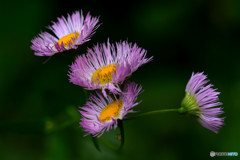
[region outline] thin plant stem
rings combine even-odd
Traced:
[[[124,119],[125,120],[130,120],[143,117],[151,115],[153,115],[166,112],[179,112],[179,109],[165,109],[163,110],[157,110],[143,113],[135,116]]]

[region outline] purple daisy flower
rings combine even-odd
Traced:
[[[88,49],[87,54],[85,55],[80,55],[76,60],[70,67],[70,82],[77,85],[84,87],[89,90],[101,89],[105,97],[107,96],[105,90],[106,89],[115,94],[119,94],[121,91],[118,84],[122,84],[126,77],[128,77],[142,65],[152,60],[152,57],[146,59],[146,50],[139,48],[136,44],[132,45],[132,44],[125,41],[114,44],[110,44],[108,40],[107,44],[95,45],[92,49]]]
[[[85,135],[93,134],[91,135],[96,136],[100,137],[105,131],[108,131],[113,128],[116,129],[117,125],[117,119],[122,120],[127,115],[125,114],[135,112],[131,109],[140,103],[141,102],[135,102],[137,99],[138,94],[139,94],[142,89],[142,87],[132,82],[130,82],[125,84],[124,88],[123,93],[117,100],[108,95],[108,96],[104,98],[103,95],[97,92],[96,95],[91,95],[89,99],[83,107],[78,107],[81,109],[80,112],[82,115],[80,125],[87,134]]]
[[[47,32],[43,32],[41,33],[31,41],[32,43],[31,49],[35,51],[34,55],[39,56],[51,56],[55,54],[56,53],[71,49],[77,49],[77,46],[82,44],[90,40],[90,38],[95,32],[95,30],[100,26],[96,24],[99,22],[99,18],[93,17],[91,17],[89,12],[87,15],[84,20],[84,18],[82,12],[76,11],[70,17],[69,13],[67,19],[64,17],[58,18],[58,22],[53,22],[53,26],[46,27],[51,30],[56,35],[51,35],[51,34]]]
[[[219,102],[219,97],[217,96],[221,93],[215,91],[217,90],[212,88],[212,84],[205,85],[210,81],[205,79],[207,79],[207,76],[202,73],[204,72],[201,73],[192,73],[192,75],[186,87],[186,95],[182,102],[182,107],[180,108],[180,112],[184,113],[185,112],[198,117],[198,120],[202,126],[216,133],[218,133],[219,128],[224,124],[224,118],[219,118],[218,116],[223,113],[222,108],[216,106],[223,105],[221,104],[223,103]]]

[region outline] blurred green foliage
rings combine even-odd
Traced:
[[[121,1],[108,3],[100,1],[68,1],[64,3],[57,1],[18,1],[4,2],[0,5],[1,19],[0,89],[0,160],[49,160],[84,159],[88,160],[99,159],[164,159],[169,160],[192,159],[210,159],[209,151],[230,152],[240,152],[240,130],[239,123],[240,103],[239,99],[240,87],[239,57],[240,49],[240,0],[199,0],[195,1],[187,0],[137,1],[139,2]],[[159,109],[178,108],[184,95],[185,86],[192,72],[205,71],[212,83],[223,93],[219,96],[223,103],[226,119],[226,125],[221,129],[219,134],[215,134],[202,127],[195,120],[173,113],[167,113],[125,122],[125,146],[121,152],[116,152],[111,148],[120,144],[114,137],[120,131],[118,130],[105,134],[98,140],[103,152],[97,151],[92,142],[90,136],[83,137],[84,134],[78,123],[80,115],[77,111],[79,106],[83,105],[87,97],[81,87],[68,83],[68,70],[76,55],[65,55],[59,54],[52,57],[46,64],[41,64],[48,58],[34,56],[30,48],[32,39],[41,31],[46,31],[46,27],[58,17],[82,9],[85,15],[89,10],[93,16],[99,16],[102,24],[90,41],[78,48],[78,54],[85,53],[86,49],[99,42],[105,42],[109,36],[111,42],[127,39],[148,50],[148,56],[154,56],[154,61],[142,67],[132,75],[131,80],[143,85],[144,92],[138,97],[143,102],[134,109],[143,112]],[[218,157],[218,159],[225,159],[230,157]]]

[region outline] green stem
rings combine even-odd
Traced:
[[[162,110],[157,110],[143,113],[135,116],[124,119],[125,120],[130,120],[142,117],[146,116],[151,115],[162,113],[167,112],[179,112],[179,109],[166,109]]]

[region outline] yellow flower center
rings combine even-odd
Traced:
[[[111,119],[112,117],[117,118],[119,116],[122,106],[123,102],[121,100],[117,100],[113,102],[112,102],[102,109],[102,110],[99,117],[100,121],[104,123],[106,121],[112,120]]]
[[[57,44],[58,43],[59,46],[61,46],[62,42],[65,48],[68,47],[69,47],[69,45],[70,41],[73,45],[74,42],[72,41],[75,40],[79,37],[80,33],[76,31],[73,33],[71,33],[65,36],[58,40],[58,42],[55,43]]]
[[[103,67],[98,69],[93,73],[92,77],[94,84],[96,84],[100,83],[102,85],[112,81],[113,72],[115,72],[116,75],[117,73],[116,68],[116,64],[114,63],[115,64],[111,64],[104,66]]]

